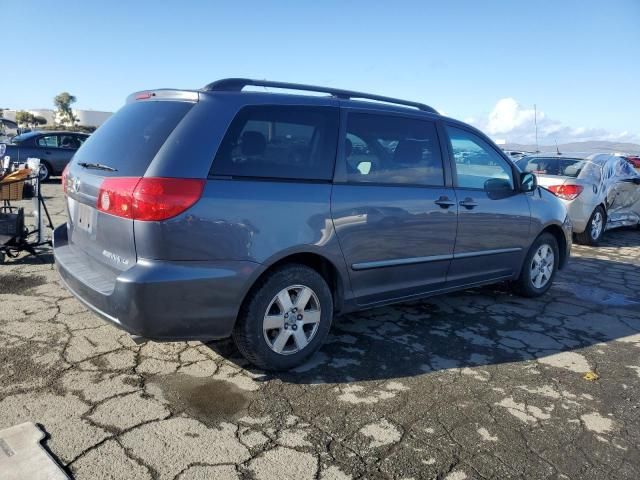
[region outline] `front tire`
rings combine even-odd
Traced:
[[[239,350],[246,359],[261,369],[281,371],[290,369],[302,364],[323,345],[331,325],[333,314],[333,300],[331,292],[325,280],[318,272],[304,265],[292,264],[277,269],[269,273],[253,288],[241,308],[232,336]]]
[[[517,293],[525,297],[533,298],[541,296],[548,291],[552,284],[558,268],[560,259],[558,246],[556,238],[551,233],[542,233],[533,243],[526,257],[519,277],[514,286]]]
[[[576,242],[585,245],[596,246],[600,241],[604,233],[606,222],[606,214],[604,210],[600,205],[593,212],[585,229],[584,232],[575,235]]]

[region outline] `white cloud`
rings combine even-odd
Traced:
[[[486,118],[478,117],[472,117],[465,119],[466,123],[471,123],[485,132],[493,138],[505,139],[509,143],[535,144],[535,111],[533,107],[527,107],[520,104],[513,98],[501,98]],[[538,140],[540,144],[564,143],[581,141],[604,140],[622,142],[640,142],[640,133],[633,133],[628,131],[618,132],[613,132],[600,128],[571,127],[556,120],[550,119],[543,111],[537,110]]]

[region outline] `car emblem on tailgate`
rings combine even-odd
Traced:
[[[80,185],[81,183],[79,178],[77,177],[70,177],[67,181],[67,190],[72,193],[76,193],[79,191]]]

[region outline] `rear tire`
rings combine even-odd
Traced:
[[[250,362],[261,369],[279,371],[288,370],[302,364],[322,346],[330,329],[333,315],[333,300],[331,291],[323,277],[317,272],[309,267],[297,264],[290,264],[277,269],[267,274],[251,291],[241,308],[232,336],[240,352]]]
[[[575,235],[576,242],[585,245],[596,246],[600,241],[604,233],[606,222],[606,214],[604,210],[601,206],[597,206],[593,212],[585,228],[584,232]]]
[[[542,233],[533,243],[526,257],[522,267],[520,276],[514,284],[514,289],[519,295],[530,298],[539,297],[548,291],[552,284],[558,269],[560,257],[559,250],[556,238],[551,233]]]

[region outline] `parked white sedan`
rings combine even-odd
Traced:
[[[640,225],[640,174],[624,158],[607,154],[597,154],[584,157],[549,154],[539,154],[522,158],[517,163],[521,170],[536,174],[539,185],[544,187],[564,201],[573,224],[575,237],[578,243],[593,245],[597,244],[606,230],[623,226]]]

